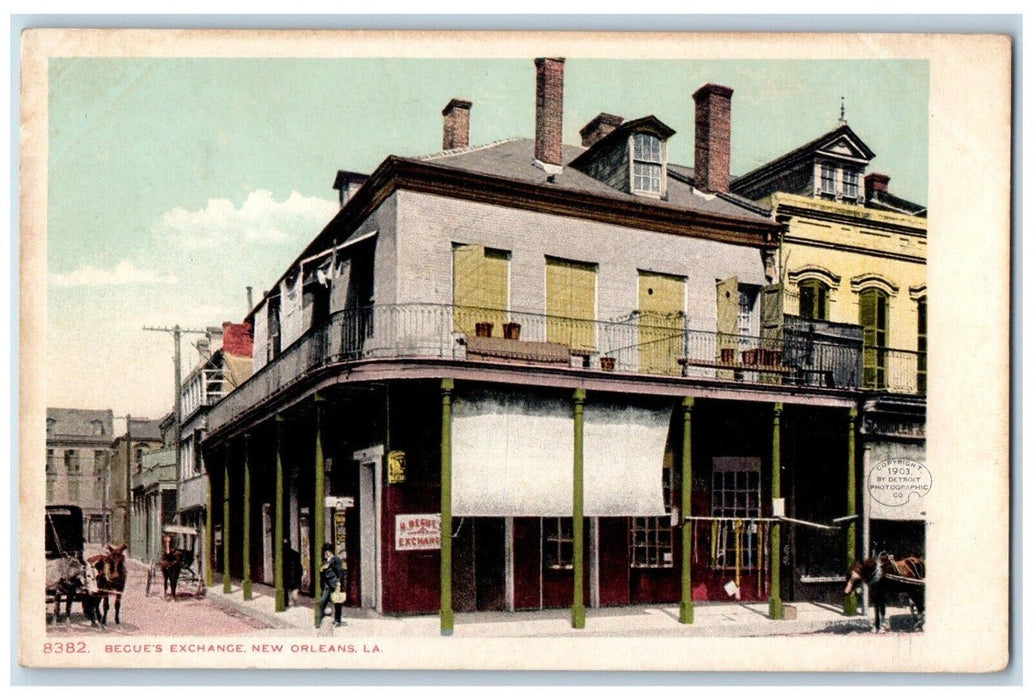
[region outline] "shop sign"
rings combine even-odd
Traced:
[[[393,450],[388,453],[387,464],[388,462],[388,484],[404,483],[406,476],[406,456],[404,451],[398,450]]]
[[[423,514],[400,514],[395,516],[395,549],[400,551],[413,550],[431,550],[440,549],[441,535],[441,519],[439,513],[425,513]]]
[[[354,497],[341,497],[327,496],[325,500],[325,507],[329,509],[337,509],[341,510],[354,507]]]

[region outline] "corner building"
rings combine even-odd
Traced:
[[[821,524],[856,512],[855,415],[862,396],[862,328],[838,325],[819,340],[799,334],[785,320],[776,266],[780,226],[767,209],[729,191],[731,89],[709,84],[696,91],[696,148],[693,168],[668,162],[668,143],[676,134],[654,114],[630,120],[604,112],[584,127],[581,146],[562,144],[563,59],[538,59],[536,68],[536,136],[471,146],[472,104],[454,99],[444,110],[443,152],[416,158],[389,157],[369,176],[339,171],[340,211],[264,294],[246,320],[254,327],[254,375],[210,409],[204,447],[211,483],[210,532],[220,530],[215,562],[227,589],[234,579],[272,584],[282,607],[287,550],[300,552],[303,590],[317,592],[319,547],[331,541],[347,566],[348,605],[390,614],[439,613],[443,634],[451,632],[454,612],[571,607],[574,627],[585,625],[585,609],[643,603],[680,603],[683,623],[697,601],[769,600],[775,617],[792,594],[796,556],[813,560],[830,582],[807,595],[841,603],[842,575],[856,551],[856,530],[825,529],[805,553],[782,548],[789,517]]]

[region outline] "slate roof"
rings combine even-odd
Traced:
[[[102,436],[111,439],[113,430],[113,413],[111,409],[94,410],[89,409],[47,408],[47,414],[48,426],[53,420],[53,428],[48,432],[55,437],[67,436],[90,437],[102,437],[95,434],[95,421],[99,421],[102,429]]]
[[[138,440],[143,441],[162,441],[162,435],[160,427],[161,420],[141,419],[132,418],[131,423],[131,437],[134,441]],[[121,437],[125,437],[124,433]]]
[[[458,170],[504,178],[530,184],[543,185],[548,181],[553,187],[588,193],[626,201],[635,201],[666,208],[682,209],[732,217],[758,222],[771,222],[770,217],[760,214],[757,206],[746,200],[735,202],[721,196],[701,194],[689,184],[675,177],[668,177],[668,200],[664,201],[649,197],[623,192],[571,167],[566,167],[549,182],[549,174],[533,164],[534,141],[526,138],[513,138],[483,145],[445,151],[412,159]],[[562,149],[563,166],[566,166],[587,150],[582,147],[564,145]]]

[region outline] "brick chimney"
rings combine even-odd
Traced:
[[[624,121],[622,117],[606,113],[601,113],[579,130],[582,137],[582,147],[589,148],[610,133]]]
[[[731,104],[733,89],[715,84],[706,84],[692,95],[696,105],[695,130],[695,154],[694,171],[697,189],[707,192],[727,192],[729,188],[730,174]]]
[[[866,199],[871,199],[871,192],[877,192],[888,193],[889,189],[888,184],[890,180],[889,176],[875,172],[865,175],[864,179]]]
[[[535,160],[543,164],[559,167],[562,163],[563,74],[565,58],[536,58],[535,62],[536,70],[536,93]]]
[[[452,99],[441,112],[444,118],[442,149],[447,150],[459,148],[469,147],[470,110],[473,104],[468,100]]]

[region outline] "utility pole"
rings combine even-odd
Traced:
[[[181,426],[182,417],[181,406],[182,375],[181,368],[181,339],[183,334],[187,333],[208,335],[211,329],[207,330],[186,328],[182,328],[177,324],[171,328],[165,327],[143,327],[145,331],[167,332],[173,334],[174,348],[174,409],[176,444],[175,455],[176,474],[177,482],[181,477],[181,458],[180,454]]]

